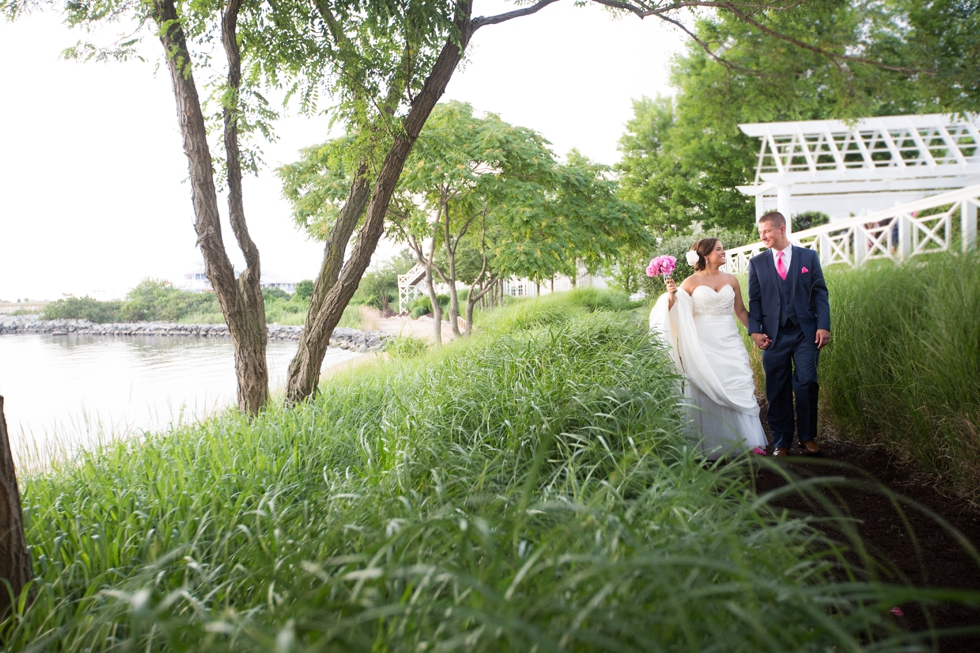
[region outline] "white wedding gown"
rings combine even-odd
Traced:
[[[747,352],[734,321],[734,289],[727,285],[717,292],[707,286],[698,286],[690,295],[682,289],[677,290],[674,306],[668,310],[669,297],[666,293],[659,298],[650,314],[650,328],[668,344],[673,361],[684,378],[683,393],[689,400],[684,407],[688,435],[699,442],[703,452],[711,459],[759,447],[764,448],[767,443],[760,419],[760,410],[754,395],[754,382]]]

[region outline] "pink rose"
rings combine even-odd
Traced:
[[[674,270],[676,266],[676,258],[669,255],[662,255],[656,257],[651,260],[646,270],[647,275],[650,277],[662,276],[666,279]]]
[[[669,255],[665,255],[661,257],[661,273],[665,276],[670,276],[674,270],[676,266],[676,258]]]

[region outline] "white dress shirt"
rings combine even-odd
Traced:
[[[782,260],[788,275],[791,268],[792,250],[792,243],[783,250],[779,250],[771,247],[774,263],[778,263],[777,251],[782,251],[783,255]]]

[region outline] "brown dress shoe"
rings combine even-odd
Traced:
[[[788,448],[782,447],[775,447],[772,456],[778,456],[785,457],[789,455],[789,451]]]
[[[821,450],[819,445],[813,440],[809,440],[801,444],[805,454],[810,455],[815,455],[819,454]]]

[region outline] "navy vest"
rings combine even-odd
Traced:
[[[777,277],[780,294],[780,326],[785,326],[787,323],[798,324],[797,314],[792,302],[792,290],[791,283],[792,275],[788,272],[785,280],[780,279],[777,271]]]

